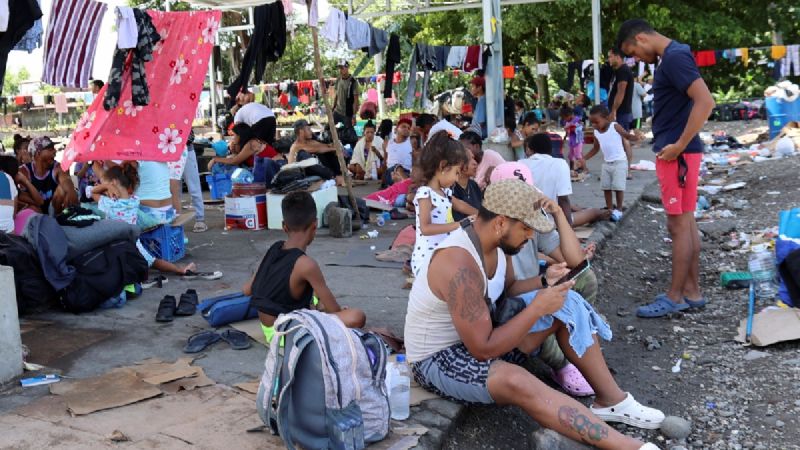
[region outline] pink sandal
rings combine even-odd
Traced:
[[[567,364],[565,367],[557,371],[551,369],[551,378],[567,393],[576,397],[582,397],[591,396],[595,394],[593,389],[581,373],[577,367],[572,364]]]

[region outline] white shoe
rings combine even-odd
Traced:
[[[666,416],[659,410],[645,406],[636,401],[630,393],[627,393],[626,398],[618,404],[608,407],[600,407],[590,406],[590,410],[598,417],[607,422],[620,422],[632,426],[644,429],[658,429]]]
[[[652,443],[646,443],[642,446],[641,446],[639,450],[660,450],[660,448],[654,444]]]

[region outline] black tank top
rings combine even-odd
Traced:
[[[33,186],[35,187],[42,197],[44,201],[42,211],[46,214],[55,191],[59,185],[55,177],[55,165],[42,178],[38,178],[34,169],[33,162],[25,164],[25,165],[30,175],[30,180]]]
[[[312,287],[308,284],[300,299],[293,299],[290,288],[290,277],[297,261],[305,253],[299,249],[283,249],[284,241],[278,241],[271,246],[262,261],[255,276],[252,287],[251,305],[262,313],[274,316],[309,307],[313,293]]]

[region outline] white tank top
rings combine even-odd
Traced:
[[[615,128],[616,122],[612,122],[604,134],[595,128],[594,135],[598,142],[604,157],[605,162],[613,162],[623,160],[627,160],[623,143],[622,137]]]
[[[428,268],[433,256],[423,264],[410,292],[404,331],[404,337],[408,362],[419,362],[432,356],[436,353],[461,341],[453,322],[446,301],[439,298],[431,291],[428,281]],[[480,257],[466,232],[462,229],[458,229],[440,243],[436,250],[453,247],[459,247],[467,250],[480,269],[484,283],[487,283],[487,278],[481,263]],[[498,247],[498,264],[493,278],[488,281],[490,299],[494,302],[502,294],[504,287],[506,267],[506,258]]]

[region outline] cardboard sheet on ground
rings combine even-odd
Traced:
[[[122,88],[118,104],[110,110],[104,110],[103,101],[109,84],[103,87],[78,123],[65,150],[61,163],[62,169],[67,170],[74,161],[113,160],[177,161],[184,149],[196,112],[221,16],[221,11],[166,12],[147,11],[161,39],[155,46],[152,60],[145,63],[145,74],[151,101],[145,106],[137,106],[132,103],[131,69],[122,72]],[[112,70],[111,76],[120,74]]]
[[[375,250],[371,250],[370,245],[365,244],[361,245],[357,244],[356,246],[350,249],[346,255],[326,265],[332,266],[353,267],[367,267],[393,269],[402,269],[403,263],[388,261],[380,261],[375,258]]]
[[[78,380],[66,380],[60,383],[50,385],[50,390],[52,394],[63,396],[70,412],[75,415],[83,415],[107,409],[126,405],[161,395],[162,391],[156,386],[147,383],[140,379],[134,371],[129,369],[118,369],[97,377]]]
[[[753,318],[753,324],[751,336],[751,344],[757,346],[767,346],[775,343],[800,339],[800,309],[792,308],[770,308],[755,314]],[[738,335],[734,338],[738,342],[745,343],[747,319],[745,317],[740,323],[738,330]]]
[[[578,239],[588,239],[591,235],[593,231],[593,227],[587,226],[581,226],[576,228],[575,227],[574,231]]]

